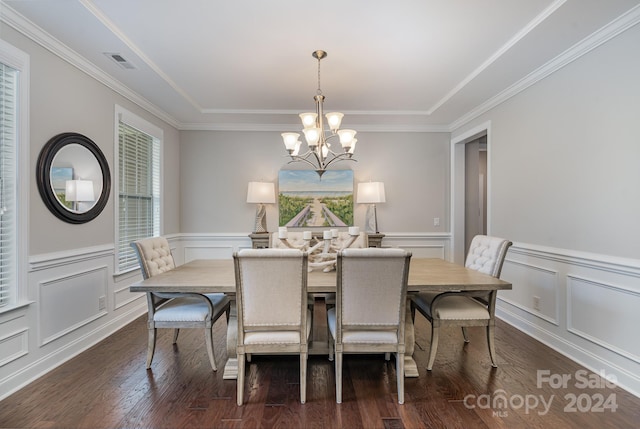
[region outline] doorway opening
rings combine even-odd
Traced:
[[[452,140],[451,175],[451,194],[452,256],[455,263],[463,264],[472,238],[478,234],[488,234],[488,228],[490,216],[490,193],[489,142],[490,138],[489,123],[485,123]]]

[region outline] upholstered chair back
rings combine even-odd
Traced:
[[[410,253],[402,249],[392,248],[375,248],[353,249],[349,248],[341,251],[338,258],[338,293],[342,296],[340,312],[342,324],[353,328],[380,325],[398,325],[403,320],[405,304],[408,270],[408,257]]]
[[[131,245],[137,250],[137,255],[144,280],[153,276],[175,268],[175,263],[171,254],[171,250],[167,239],[163,237],[152,237],[133,242]]]
[[[242,325],[246,331],[267,326],[276,327],[290,327],[294,330],[302,324],[303,299],[306,304],[306,290],[301,290],[306,283],[307,270],[306,256],[302,251],[294,249],[245,249],[237,252],[238,266],[238,279],[237,284],[242,316]]]
[[[512,243],[508,240],[496,237],[492,237],[483,235],[477,235],[472,239],[466,259],[465,263],[465,267],[499,278],[507,251],[509,247]]]

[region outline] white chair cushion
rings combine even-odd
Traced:
[[[207,293],[209,294],[204,294],[211,302],[215,309],[221,306],[223,306],[230,301],[229,297],[223,293]]]
[[[434,315],[431,315],[431,303],[438,293],[424,292],[413,297],[414,303],[423,309],[434,318],[445,320],[467,320],[490,319],[490,315],[486,306],[474,299],[467,296],[458,296],[454,295],[448,296],[438,302]]]
[[[354,344],[363,343],[370,343],[393,344],[397,344],[397,331],[395,330],[383,331],[352,330],[348,331],[343,331],[342,343],[349,343]],[[327,310],[327,318],[329,330],[333,338],[336,339],[336,310],[335,307]]]
[[[248,345],[253,344],[296,344],[300,343],[300,336],[298,331],[257,331],[253,332],[246,332],[244,336],[244,344]],[[310,310],[307,310],[307,339],[310,336],[312,323],[311,322],[312,315]]]

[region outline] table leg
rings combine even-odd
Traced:
[[[419,377],[416,361],[413,359],[413,355],[415,348],[415,342],[414,325],[411,316],[411,309],[410,307],[409,298],[407,298],[408,302],[407,301],[405,320],[405,355],[404,372],[405,378],[411,377],[412,378]]]
[[[228,357],[224,369],[223,379],[237,379],[238,371],[238,363],[236,350],[237,344],[237,311],[235,299],[232,299],[230,306],[230,314],[227,329],[227,355]]]

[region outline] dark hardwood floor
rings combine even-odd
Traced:
[[[405,405],[397,405],[395,361],[385,362],[382,356],[352,355],[345,356],[343,404],[335,404],[334,365],[324,356],[309,357],[307,403],[299,404],[298,358],[287,356],[255,356],[247,366],[245,406],[237,407],[235,399],[236,381],[222,379],[223,363],[226,359],[224,317],[215,326],[217,362],[220,368],[217,374],[211,371],[204,345],[203,330],[182,330],[176,347],[171,344],[171,331],[161,330],[152,369],[145,371],[146,333],[145,316],[68,362],[0,402],[0,428],[11,428],[362,428],[637,428],[640,421],[640,399],[617,387],[594,387],[603,380],[595,374],[583,372],[582,367],[506,324],[498,320],[496,340],[499,368],[491,368],[483,329],[470,329],[471,342],[465,345],[459,328],[442,331],[437,358],[432,372],[425,371],[430,335],[428,322],[417,315],[417,351],[414,355],[420,370],[420,378],[405,379]],[[316,337],[326,338],[325,310],[316,300]],[[552,381],[561,376],[571,376],[566,387],[555,387],[549,382],[538,383],[538,370],[547,370]],[[582,386],[584,379],[591,382],[588,388]]]

